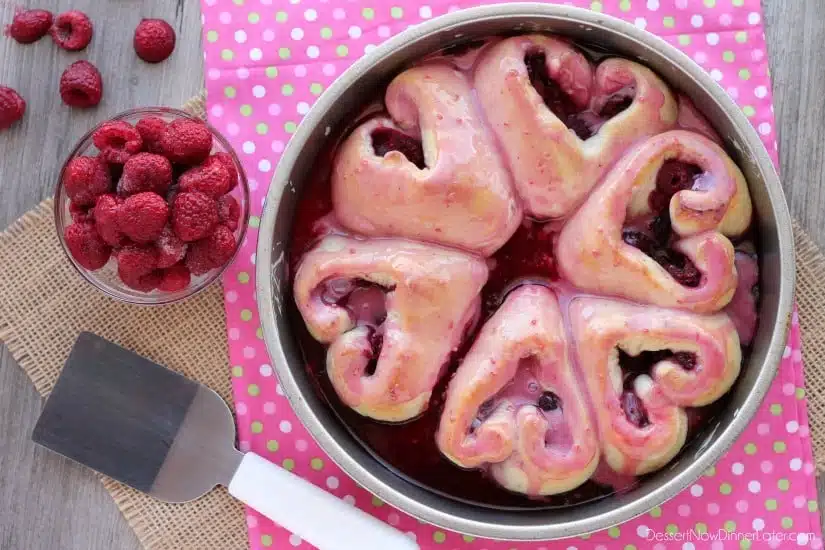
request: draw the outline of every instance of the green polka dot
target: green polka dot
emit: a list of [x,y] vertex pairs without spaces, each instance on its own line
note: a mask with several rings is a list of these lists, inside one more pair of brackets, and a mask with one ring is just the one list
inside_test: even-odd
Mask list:
[[715,466],[711,466],[702,474],[706,477],[711,477],[715,476],[716,472],[716,470]]
[[770,407],[770,411],[772,415],[777,416],[781,415],[783,410],[782,405],[777,403],[778,404],[772,404]]
[[655,518],[659,518],[662,514],[662,510],[660,506],[657,506],[652,509],[651,509],[650,513],[651,517]]
[[395,19],[399,19],[403,17],[403,13],[404,13],[402,8],[397,6],[395,6],[391,8],[390,13],[391,17]]
[[260,20],[260,15],[256,12],[251,12],[248,16],[248,21],[253,24],[257,24]]
[[329,39],[332,37],[333,33],[332,29],[329,27],[324,27],[320,29],[320,36],[324,39]]
[[259,395],[260,393],[260,389],[258,385],[256,384],[250,384],[247,389],[247,391],[249,395],[254,397]]
[[682,34],[684,35],[679,35],[678,40],[679,44],[685,46],[691,44],[692,38],[688,35],[686,35]]
[[755,114],[755,110],[752,106],[748,105],[747,105],[742,108],[742,109],[744,113],[747,117],[753,117]]
[[322,459],[315,457],[317,458],[313,458],[310,462],[310,465],[313,470],[319,471],[323,469],[324,463]]
[[347,55],[348,54],[348,50],[347,46],[342,44],[336,47],[336,53],[339,57],[343,57]]
[[223,49],[221,52],[221,58],[225,61],[230,61],[234,58],[234,54],[231,50],[227,49]]
[[724,495],[729,495],[732,491],[732,486],[728,483],[722,483],[719,488],[720,493]]
[[234,365],[231,370],[232,376],[237,377],[242,377],[244,373],[243,367],[239,365]]
[[241,319],[244,321],[250,321],[252,318],[252,314],[251,310],[247,309],[243,309],[240,314]]
[[603,6],[602,2],[598,1],[593,1],[591,4],[590,9],[597,12],[602,12],[603,10]]
[[616,539],[620,537],[620,528],[618,527],[612,527],[608,530],[608,534],[611,538]]
[[294,91],[294,86],[291,84],[287,84],[282,85],[281,91],[282,95],[287,96],[287,97],[292,95]]
[[707,524],[706,524],[702,522],[699,522],[695,524],[695,531],[700,534],[702,534],[707,533],[708,529]]
[[807,502],[807,507],[809,511],[810,512],[816,512],[818,509],[818,505],[817,501],[812,500]]
[[289,458],[286,458],[282,463],[282,467],[288,471],[292,471],[295,467],[295,463],[293,459]]
[[314,95],[319,95],[323,92],[323,88],[324,89],[322,84],[315,82],[317,83],[312,83],[310,87],[310,92]]
[[740,7],[744,5],[744,0],[732,0],[732,5],[736,7]]
[[750,70],[744,68],[739,71],[739,77],[743,80],[748,80],[751,78],[751,74]]
[[251,105],[245,104],[240,107],[240,111],[241,115],[247,117],[251,115],[252,113],[252,109]]
[[256,330],[256,337],[259,339],[263,339],[263,334],[262,327],[258,327]]
[[218,33],[213,30],[209,30],[206,35],[207,39],[208,42],[213,43],[217,41],[219,37]]
[[384,503],[381,499],[376,496],[373,496],[371,500],[373,506],[377,507],[381,507],[385,504]]
[[784,492],[785,491],[789,490],[790,486],[790,483],[788,479],[784,478],[779,480],[777,484],[779,489]]
[[748,550],[750,549],[752,545],[752,541],[748,539],[742,539],[739,545],[741,550]]
[[236,95],[236,90],[233,86],[228,86],[224,88],[224,95],[228,98],[233,99]]
[[783,441],[776,441],[773,445],[773,451],[779,454],[785,453],[787,449],[787,444]]
[[287,121],[284,125],[284,129],[287,133],[292,134],[296,131],[297,127],[295,123],[291,121]]
[[753,443],[749,443],[745,445],[744,450],[747,455],[753,455],[757,452],[757,448],[755,444]]
[[704,2],[705,6],[711,8],[715,7],[716,3],[716,0],[704,0]]
[[366,8],[363,8],[361,13],[363,18],[367,20],[372,20],[374,17],[375,13],[373,8],[369,7],[364,7]]
[[765,501],[765,507],[767,511],[775,511],[777,508],[777,501],[774,499],[769,499]]
[[260,223],[260,218],[257,216],[250,216],[249,221],[249,226],[254,228],[258,228]]
[[580,537],[581,540],[589,540],[591,537],[591,535],[589,534],[585,534]]
[[462,535],[462,539],[463,541],[468,543],[472,543],[475,539],[473,536],[467,535]]
[[265,123],[257,123],[255,129],[256,127],[256,133],[260,135],[264,135],[268,133],[268,125]]
[[784,529],[790,529],[793,525],[793,519],[790,517],[785,516],[781,520],[781,524]]
[[252,433],[257,434],[261,433],[263,430],[263,426],[262,422],[258,421],[253,421],[251,424],[251,429]]
[[624,547],[624,550],[637,550],[637,547],[633,544],[629,544]]
[[678,528],[675,524],[670,523],[669,525],[668,523],[665,529],[668,534],[674,534],[678,532]]
[[740,43],[744,43],[747,42],[748,36],[747,32],[743,31],[740,31],[735,33],[735,38],[736,42]]
[[288,16],[287,12],[283,11],[278,11],[275,15],[275,20],[280,23],[283,23],[287,21],[288,17]]
[[279,444],[278,441],[274,440],[268,440],[266,444],[267,449],[271,452],[277,452],[279,448]]
[[433,534],[433,541],[439,544],[443,543],[446,539],[446,535],[444,532],[440,531],[435,531]]
[[243,284],[247,284],[249,282],[250,278],[249,274],[247,272],[243,271],[239,273],[238,272],[237,278],[239,282]]
[[671,16],[667,16],[663,18],[663,25],[667,28],[673,28],[675,25],[675,19]]
[[735,531],[736,527],[736,522],[731,520],[729,520],[724,523],[724,528],[728,533]]
[[723,53],[723,59],[725,62],[732,63],[735,59],[735,55],[733,51],[728,50],[724,52]]
[[244,0],[233,0],[233,3],[239,6],[243,5],[244,4]]
[[274,78],[278,76],[278,70],[275,66],[270,66],[265,69],[265,73],[268,78]]
[[280,58],[285,60],[290,58],[291,54],[290,49],[287,47],[281,47],[278,52]]
[[803,388],[797,388],[795,392],[795,397],[799,400],[800,400],[804,399],[805,395],[805,389]]
[[631,4],[630,0],[621,0],[619,4],[619,8],[623,11],[629,11],[631,8]]
[[262,546],[266,547],[270,547],[272,545],[273,541],[271,535],[265,534],[261,536],[261,542]]

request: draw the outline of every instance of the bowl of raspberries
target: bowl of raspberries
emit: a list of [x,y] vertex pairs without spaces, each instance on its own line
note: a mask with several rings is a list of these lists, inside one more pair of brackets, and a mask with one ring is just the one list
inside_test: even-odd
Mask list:
[[216,280],[233,259],[244,237],[249,217],[249,192],[246,177],[236,155],[224,137],[205,122],[183,111],[155,107],[130,110],[98,125],[83,137],[64,164],[59,176],[55,197],[55,219],[60,240],[72,264],[85,279],[111,297],[127,302],[141,304],[166,304],[194,295]]

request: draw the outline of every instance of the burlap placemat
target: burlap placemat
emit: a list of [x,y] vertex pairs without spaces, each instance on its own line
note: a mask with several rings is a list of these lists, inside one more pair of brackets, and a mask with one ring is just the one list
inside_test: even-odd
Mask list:
[[[54,230],[52,199],[48,199],[26,214],[0,235],[0,337],[42,395],[48,395],[77,335],[85,330],[97,333],[213,388],[227,401],[231,402],[222,288],[216,284],[199,295],[180,304],[158,307],[139,307],[123,304],[107,298],[87,284],[72,268],[65,258]],[[144,546],[152,550],[242,550],[248,548],[243,507],[221,488],[194,502],[183,504],[162,503],[101,475],[101,480]],[[800,226],[794,224],[798,269],[797,298],[804,341],[803,345],[811,428],[818,471],[825,472],[825,325],[818,316],[825,307],[825,256]],[[189,101],[185,109],[204,117],[204,98],[200,96]]]

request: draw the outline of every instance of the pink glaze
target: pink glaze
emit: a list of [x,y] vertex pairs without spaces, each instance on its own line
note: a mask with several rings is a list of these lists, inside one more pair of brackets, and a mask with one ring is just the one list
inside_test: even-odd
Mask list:
[[[580,485],[590,477],[599,462],[598,441],[587,410],[585,395],[581,393],[571,364],[559,305],[552,291],[542,286],[524,285],[510,293],[501,307],[483,327],[449,386],[437,438],[439,449],[455,463],[466,468],[475,468],[489,463],[492,476],[508,490],[534,495],[548,495],[570,490]],[[551,410],[543,410],[541,397],[547,391],[558,397]],[[491,399],[483,418],[477,418],[482,404]]]
[[[543,35],[529,35],[506,39],[486,50],[481,56],[475,69],[474,82],[480,103],[499,142],[512,172],[515,185],[524,203],[526,213],[539,219],[564,217],[576,207],[627,147],[639,140],[672,128],[677,120],[677,105],[667,86],[649,69],[628,60],[613,58],[602,62],[594,71],[586,58],[567,42]],[[624,93],[632,95],[634,101],[627,109],[599,125],[596,135],[583,141],[551,111],[531,83],[524,58],[535,51],[546,55],[547,73],[582,111],[589,110],[596,120],[613,95]]]
[[[742,174],[719,147],[697,134],[683,131],[672,131],[648,139],[624,156],[560,232],[556,248],[557,265],[561,275],[583,290],[618,296],[660,306],[682,308],[704,313],[718,311],[732,299],[737,283],[733,246],[725,235],[737,235],[746,231],[751,219],[751,203]],[[672,278],[666,270],[643,252],[622,241],[622,229],[626,221],[650,215],[649,195],[655,190],[657,172],[665,160],[672,158],[698,165],[704,172],[695,182],[692,190],[679,191],[670,200],[670,219],[674,232],[681,237],[672,247],[693,262],[702,275],[700,285],[687,288]]]
[[[402,240],[380,239],[365,241],[336,235],[325,238],[303,258],[295,276],[294,293],[296,304],[311,334],[319,341],[330,345],[327,355],[327,374],[342,401],[363,415],[386,421],[401,421],[416,417],[427,407],[431,393],[451,352],[455,351],[478,315],[480,306],[479,292],[487,280],[488,271],[484,261],[478,257],[440,247]],[[364,293],[346,308],[336,303],[352,291],[345,283],[354,279],[368,282],[385,289],[385,310],[376,303],[374,293]],[[367,372],[370,361],[376,359],[374,373]]]
[[[444,63],[433,63],[406,70],[393,80],[386,92],[385,101],[390,118],[374,118],[357,128],[340,147],[332,177],[333,199],[336,215],[345,228],[367,236],[398,236],[455,246],[487,255],[492,254],[512,236],[521,220],[522,210],[511,186],[511,177],[496,151],[496,147],[472,99],[472,88],[463,73]],[[421,141],[426,166],[420,169],[399,151],[391,151],[379,157],[373,149],[372,133],[381,128],[393,128]]]
[[690,131],[701,134],[715,143],[721,146],[722,142],[721,138],[706,119],[696,108],[692,101],[685,95],[679,94],[677,98],[678,104],[678,111],[677,128]]
[[757,310],[757,298],[759,274],[759,268],[755,256],[744,252],[737,251],[735,257],[735,264],[739,278],[737,287],[732,300],[725,309],[726,312],[734,324],[739,335],[740,342],[744,346],[750,345],[757,326],[758,319]]

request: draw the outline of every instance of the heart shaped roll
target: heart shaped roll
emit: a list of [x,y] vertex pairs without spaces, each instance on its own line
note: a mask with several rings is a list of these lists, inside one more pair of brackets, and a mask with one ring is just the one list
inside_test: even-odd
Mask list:
[[478,317],[480,306],[479,294],[488,277],[488,269],[483,258],[437,246],[396,239],[363,240],[330,235],[304,256],[295,276],[293,296],[312,337],[330,346],[327,353],[327,372],[335,390],[343,402],[364,416],[395,422],[414,418],[426,409],[431,393],[449,358]]
[[[640,475],[659,469],[674,457],[684,444],[687,431],[687,420],[684,408],[703,406],[716,400],[729,390],[740,371],[741,351],[735,326],[726,314],[703,315],[638,305],[602,298],[579,297],[573,300],[570,307],[570,320],[577,358],[594,408],[604,457],[613,470],[626,475]],[[632,357],[640,356],[643,352],[654,352],[650,373],[626,379],[619,362],[620,351]]]
[[333,201],[336,215],[344,227],[364,235],[404,237],[455,246],[489,256],[503,245],[515,231],[522,218],[521,207],[513,192],[510,177],[472,99],[473,93],[466,77],[452,66],[441,63],[432,63],[404,71],[391,82],[385,96],[385,104],[391,118],[375,118],[358,127],[343,143],[336,158],[332,178]]
[[514,184],[523,201],[525,213],[540,219],[565,217],[579,204],[607,170],[634,142],[672,128],[677,120],[677,104],[667,85],[650,70],[629,60],[613,58],[602,61],[594,71],[587,59],[566,41],[542,35],[526,35],[503,40],[482,53],[475,70],[474,81],[479,100],[504,153],[513,175]]
[[586,397],[580,389],[568,355],[568,346],[557,299],[551,290],[537,285],[524,285],[511,292],[497,311],[484,325],[449,386],[437,436],[438,448],[453,462],[464,468],[474,468],[489,465],[490,474],[504,487],[512,491],[534,495],[550,495],[570,490],[580,485],[591,476],[599,461],[599,450],[595,429],[588,414]]
[[737,167],[720,147],[701,135],[685,131],[671,131],[648,139],[623,157],[560,232],[556,248],[557,265],[562,276],[583,290],[633,299],[641,302],[702,312],[717,312],[730,302],[737,285],[733,246],[727,237],[739,235],[750,226],[752,207],[745,180]]

